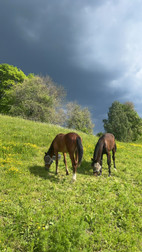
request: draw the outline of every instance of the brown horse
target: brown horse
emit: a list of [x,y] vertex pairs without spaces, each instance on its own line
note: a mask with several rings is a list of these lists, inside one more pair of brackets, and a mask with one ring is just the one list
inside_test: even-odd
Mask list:
[[58,172],[58,152],[62,152],[64,157],[64,161],[66,169],[66,175],[68,175],[69,174],[67,166],[66,155],[68,152],[72,163],[73,169],[73,180],[76,180],[76,174],[77,166],[81,164],[82,159],[83,155],[83,150],[82,141],[81,137],[77,134],[73,132],[65,134],[61,134],[63,133],[57,135],[52,142],[49,149],[45,154],[44,158],[45,164],[45,168],[48,170],[53,161],[53,155],[55,155],[56,159],[56,175]]
[[109,172],[109,177],[111,174],[111,158],[110,151],[112,151],[112,155],[114,166],[114,168],[116,168],[115,163],[115,157],[116,147],[115,138],[113,134],[107,133],[100,137],[95,147],[93,158],[91,159],[92,161],[93,172],[97,177],[98,173],[100,176],[102,173],[102,166],[103,154],[106,154],[107,156],[107,161]]

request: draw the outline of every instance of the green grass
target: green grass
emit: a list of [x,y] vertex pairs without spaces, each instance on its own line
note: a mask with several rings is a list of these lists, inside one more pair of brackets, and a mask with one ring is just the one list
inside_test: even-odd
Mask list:
[[55,126],[0,115],[0,251],[4,252],[22,251],[29,252],[58,251],[56,252],[69,251],[75,252],[82,251],[101,251],[105,252],[109,251],[128,251],[133,252],[142,251],[142,237],[141,233],[142,229],[141,209],[142,161],[142,140],[137,143],[117,143],[116,163],[117,171],[112,168],[112,176],[108,178],[108,170],[105,155],[104,158],[102,176],[98,177],[93,176],[90,159],[93,155],[94,148],[98,138],[94,136],[90,136],[79,132],[83,140],[84,152],[83,162],[77,171],[77,178],[76,182],[72,183],[72,169],[69,156],[67,160],[70,174],[66,176],[62,158],[59,163],[59,174],[55,176],[55,163],[52,164],[49,174],[46,170],[45,172],[43,159],[45,150],[47,151],[54,137],[61,132],[66,133],[70,130]]

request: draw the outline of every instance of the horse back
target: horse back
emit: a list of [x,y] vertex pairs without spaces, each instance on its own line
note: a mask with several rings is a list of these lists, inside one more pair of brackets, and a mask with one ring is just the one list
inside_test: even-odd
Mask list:
[[66,153],[67,151],[67,149],[65,139],[65,134],[59,133],[61,134],[58,134],[55,138],[53,142],[54,147],[54,151],[57,152],[61,152]]
[[81,138],[80,137],[77,133],[71,132],[69,134],[68,132],[65,136],[65,141],[68,152],[74,152],[77,147],[77,138]]
[[78,136],[79,138],[79,135],[77,133],[71,132],[70,133],[64,134],[61,133],[56,136],[53,142],[54,147],[54,151],[66,153],[70,152],[74,152],[76,148],[76,140]]
[[113,134],[110,133],[106,133],[104,136],[104,146],[108,151],[112,151],[110,150],[114,149],[115,145],[116,146],[115,142],[115,138]]

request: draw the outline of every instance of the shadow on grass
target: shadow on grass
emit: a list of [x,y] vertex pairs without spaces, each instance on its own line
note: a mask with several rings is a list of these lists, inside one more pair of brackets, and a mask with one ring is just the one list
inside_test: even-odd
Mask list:
[[48,170],[50,171],[45,170],[45,167],[43,166],[31,166],[30,168],[29,166],[30,173],[35,175],[36,176],[43,178],[43,179],[52,181],[57,182],[59,181],[59,179],[55,174],[55,172]]
[[[47,171],[44,166],[35,166],[37,165],[29,167],[29,170],[31,174],[34,174],[34,176],[37,176],[43,179],[52,181],[53,182],[59,182],[61,180],[61,176],[66,176],[65,174],[63,175],[59,174],[57,175],[54,173],[56,172],[51,170]],[[87,162],[86,160],[83,160],[80,166],[80,167],[77,168],[77,174],[81,174],[87,176],[94,176],[93,174],[93,170],[91,166],[91,162]],[[108,177],[108,170],[107,165],[104,169],[103,167],[102,176]],[[117,176],[117,170],[115,171],[112,166],[112,172],[111,177],[116,176]],[[69,174],[72,174],[73,172],[73,171],[72,167],[69,167]]]
[[80,166],[80,167],[77,168],[77,173],[87,175],[91,176],[89,175],[93,175],[93,170],[91,166],[91,162],[87,162],[86,160],[83,160]]
[[[44,166],[38,166],[36,165],[34,166],[29,167],[29,170],[31,174],[34,174],[34,176],[37,176],[43,179],[48,180],[55,182],[58,182],[60,180],[59,176],[54,173],[56,172],[51,170],[47,171]],[[77,168],[77,173],[80,174],[86,175],[88,176],[92,176],[93,174],[93,170],[91,166],[91,162],[87,162],[86,160],[83,160],[80,166],[80,167]],[[70,166],[69,169],[69,174],[72,174],[73,170]]]
[[[80,167],[77,168],[77,173],[82,174],[89,176],[93,176],[94,178],[93,172],[93,168],[91,166],[91,162],[92,161],[88,162],[85,160],[83,160],[80,166]],[[105,163],[102,168],[102,175],[99,177],[109,177],[108,168],[107,164]],[[117,169],[115,169],[114,170],[113,165],[112,163],[111,172],[111,177],[117,176]]]

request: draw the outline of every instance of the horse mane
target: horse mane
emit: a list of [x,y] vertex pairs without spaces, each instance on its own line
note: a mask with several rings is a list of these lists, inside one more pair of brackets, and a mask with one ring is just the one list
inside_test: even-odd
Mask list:
[[54,155],[54,149],[53,144],[54,140],[53,140],[47,152],[47,153],[49,156],[53,153]]
[[98,157],[98,155],[100,160],[103,149],[104,144],[103,140],[103,136],[102,138],[100,138],[95,147],[94,153],[93,157],[94,161],[97,161]]

